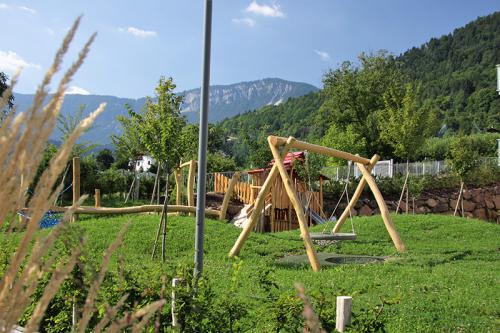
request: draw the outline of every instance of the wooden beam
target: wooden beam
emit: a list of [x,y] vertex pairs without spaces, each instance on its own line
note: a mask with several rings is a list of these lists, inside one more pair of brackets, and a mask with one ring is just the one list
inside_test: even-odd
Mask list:
[[405,251],[405,246],[394,226],[392,222],[391,217],[389,211],[372,175],[363,164],[357,163],[358,168],[359,168],[367,182],[375,198],[380,210],[383,221],[388,232],[396,248],[400,252]]
[[274,159],[274,165],[276,165],[280,174],[286,191],[297,215],[301,233],[305,246],[307,255],[312,268],[314,272],[318,272],[320,268],[320,264],[311,239],[310,236],[307,224],[307,220],[304,213],[302,205],[293,186],[291,179],[287,172],[277,147],[268,138],[269,143]]
[[183,169],[182,168],[190,166],[192,162],[197,163],[197,161],[195,160],[190,160],[190,161],[183,163],[180,165],[179,164],[179,169]]
[[[350,213],[359,199],[366,185],[366,181],[364,177],[362,177],[356,189],[347,206],[340,217],[337,221],[331,233],[338,233],[344,223],[350,215]],[[368,163],[367,169],[370,173],[378,161],[380,156],[376,154],[371,158],[369,165]]]
[[97,208],[101,206],[101,196],[100,189],[95,189],[95,207]]
[[240,174],[239,172],[235,172],[232,177],[229,183],[228,188],[224,196],[219,218],[220,220],[224,220],[226,217],[226,215],[229,203],[233,193],[234,188],[239,178]]
[[[96,214],[100,215],[123,214],[143,213],[152,212],[161,212],[164,205],[143,205],[141,206],[121,207],[117,208],[113,207],[99,207],[99,208],[87,206],[81,206],[75,209],[75,213],[82,214]],[[197,208],[193,206],[173,205],[168,205],[167,212],[195,213]],[[210,209],[205,209],[205,214],[209,216],[215,217],[219,217],[220,212],[218,210]],[[65,212],[71,207],[60,207],[57,206],[49,208],[56,212]]]
[[[346,160],[350,160],[355,162],[365,164],[369,164],[370,160],[365,158],[342,151],[327,147],[317,145],[297,140],[292,137],[289,146],[290,149],[295,148],[295,149],[306,150],[310,152],[316,153],[333,157],[341,158]],[[277,147],[286,143],[291,138],[287,139],[282,137],[273,136],[269,136],[268,139],[270,143]]]
[[[247,239],[254,228],[258,220],[265,202],[265,198],[268,193],[270,189],[272,184],[279,173],[276,164],[271,168],[270,172],[260,190],[254,203],[254,208],[250,219],[245,226],[239,236],[229,253],[230,258],[238,255]],[[282,152],[283,156],[287,154],[289,149],[287,145],[285,145]]]
[[[80,158],[78,157],[73,157],[73,181],[72,186],[73,198],[72,203],[73,201],[73,206],[76,206],[80,198]],[[78,214],[73,214],[72,220],[77,222],[79,218]]]

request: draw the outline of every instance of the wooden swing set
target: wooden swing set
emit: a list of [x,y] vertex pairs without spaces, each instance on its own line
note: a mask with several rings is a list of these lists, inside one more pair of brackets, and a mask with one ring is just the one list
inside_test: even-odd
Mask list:
[[[229,253],[230,257],[237,256],[241,250],[260,217],[265,202],[265,198],[269,192],[271,185],[277,176],[280,175],[288,195],[297,215],[301,236],[304,242],[308,259],[314,272],[320,271],[320,265],[307,224],[307,219],[302,204],[294,187],[292,181],[285,168],[283,161],[290,149],[297,149],[306,150],[310,152],[343,159],[354,162],[362,174],[362,178],[346,208],[336,223],[332,231],[333,238],[339,231],[349,215],[351,210],[359,199],[364,187],[368,184],[377,202],[385,226],[396,248],[400,252],[405,251],[405,246],[393,224],[387,207],[374,179],[371,174],[371,171],[379,159],[379,155],[374,155],[370,160],[365,158],[342,151],[297,140],[292,137],[287,138],[274,136],[268,136],[268,142],[275,161],[267,177],[258,194],[254,205],[254,209],[249,221],[245,226]],[[279,149],[281,146],[281,154]]]

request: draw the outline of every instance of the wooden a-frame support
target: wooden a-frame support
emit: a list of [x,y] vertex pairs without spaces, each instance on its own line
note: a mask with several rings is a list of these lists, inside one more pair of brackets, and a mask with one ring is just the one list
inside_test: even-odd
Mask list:
[[[191,160],[181,164],[176,168],[174,172],[176,185],[176,205],[182,205],[181,200],[181,175],[182,169],[188,167],[187,198],[188,204],[186,205],[191,207],[195,206],[194,197],[194,185],[196,173],[197,160]],[[224,220],[226,217],[228,206],[233,193],[234,188],[239,178],[240,174],[239,172],[235,172],[228,185],[228,188],[224,196],[223,201],[220,212],[218,216],[220,220]],[[195,216],[194,212],[189,212],[189,216]]]
[[[183,163],[176,168],[174,172],[175,176],[176,188],[176,204],[181,206],[181,176],[182,168],[189,167],[188,176],[187,190],[187,194],[188,206],[195,206],[194,199],[194,185],[196,172],[197,160],[190,160],[190,161]],[[189,213],[189,216],[194,216],[194,213]]]
[[[360,170],[363,176],[354,195],[334,228],[334,232],[337,232],[345,221],[350,209],[356,204],[367,183],[374,195],[380,210],[386,228],[397,250],[401,252],[405,250],[405,246],[393,224],[384,200],[371,174],[371,171],[379,159],[379,155],[374,155],[371,160],[342,151],[297,140],[293,137],[285,138],[273,136],[268,136],[268,142],[275,161],[255,201],[253,213],[230,251],[229,256],[233,257],[238,255],[258,220],[265,202],[265,198],[269,191],[276,177],[280,174],[287,193],[296,212],[300,228],[301,236],[303,238],[308,258],[312,268],[316,273],[320,268],[320,264],[313,246],[307,225],[307,220],[304,213],[302,205],[286,171],[283,160],[291,148],[306,150],[311,152],[353,161]],[[282,145],[282,150],[280,155],[278,148]]]

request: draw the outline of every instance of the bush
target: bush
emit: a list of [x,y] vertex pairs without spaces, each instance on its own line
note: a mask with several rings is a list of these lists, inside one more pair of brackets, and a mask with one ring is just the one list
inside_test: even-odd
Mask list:
[[[450,153],[450,148],[452,144],[457,138],[456,136],[448,136],[441,138],[434,137],[426,140],[422,148],[420,155],[415,158],[421,160],[425,158],[437,160],[443,160],[449,157]],[[497,152],[497,139],[500,139],[500,134],[496,133],[481,133],[467,136],[474,144],[474,146],[480,156],[485,157],[489,157],[496,156]]]

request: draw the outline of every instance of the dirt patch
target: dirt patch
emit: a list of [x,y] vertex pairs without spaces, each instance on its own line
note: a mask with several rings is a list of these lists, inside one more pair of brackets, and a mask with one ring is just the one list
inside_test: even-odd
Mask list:
[[[206,200],[205,207],[213,209],[220,210],[223,202],[224,194],[217,193],[213,192],[208,192],[206,195]],[[243,207],[245,205],[241,202],[233,199],[232,198],[228,206],[226,217],[227,220],[231,220]]]

